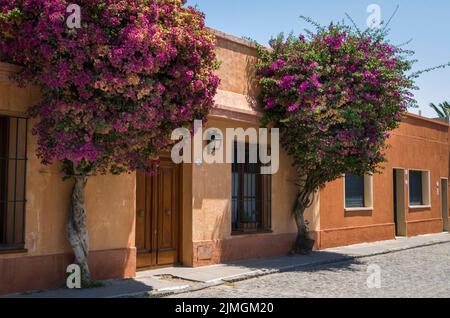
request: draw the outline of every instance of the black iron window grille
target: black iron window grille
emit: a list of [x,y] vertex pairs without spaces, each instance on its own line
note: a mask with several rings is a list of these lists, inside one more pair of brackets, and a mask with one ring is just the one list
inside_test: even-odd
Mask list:
[[27,157],[27,142],[28,120],[22,117],[4,116],[0,116],[0,250],[15,250],[24,248],[25,207],[26,201],[26,179]]
[[245,145],[245,163],[238,163],[238,143],[234,143],[234,162],[232,165],[232,230],[233,234],[239,234],[257,232],[271,232],[271,205],[272,179],[271,175],[264,175],[259,172],[263,165],[259,161],[256,163],[250,163],[249,148],[248,144]]

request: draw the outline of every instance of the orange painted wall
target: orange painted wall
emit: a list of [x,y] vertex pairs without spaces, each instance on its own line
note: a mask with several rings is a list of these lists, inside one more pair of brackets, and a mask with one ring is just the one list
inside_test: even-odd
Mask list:
[[[382,174],[376,174],[373,179],[374,187],[373,193],[374,203],[373,211],[345,212],[344,207],[344,180],[340,179],[327,185],[321,192],[320,248],[325,248],[356,243],[369,242],[387,239],[393,239],[395,234],[394,229],[393,168],[427,170],[431,171],[431,208],[419,209],[406,209],[407,236],[412,236],[443,231],[440,197],[437,184],[441,177],[446,178],[449,173],[448,125],[421,117],[407,114],[399,129],[392,132],[389,142],[390,146],[386,153],[388,162],[384,164]],[[408,194],[407,176],[405,176],[405,193]],[[405,201],[408,205],[408,197]]]

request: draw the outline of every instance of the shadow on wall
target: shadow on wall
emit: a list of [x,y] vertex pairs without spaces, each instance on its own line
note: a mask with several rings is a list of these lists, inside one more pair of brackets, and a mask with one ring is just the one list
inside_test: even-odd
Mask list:
[[130,278],[135,276],[136,262],[136,253],[134,249],[116,249],[118,250],[106,251],[99,251],[91,253],[89,257],[89,264],[90,264],[93,276],[98,280],[116,278]]
[[259,89],[258,81],[256,77],[256,70],[255,66],[258,59],[256,49],[254,45],[245,40],[239,39],[229,39],[227,35],[221,34],[221,32],[216,31],[217,48],[219,49],[218,59],[222,64],[217,74],[221,77],[221,84],[219,89],[239,94],[246,95],[248,103],[252,108],[256,108],[257,104],[256,99],[258,95]]
[[260,92],[259,82],[256,76],[256,66],[257,58],[248,56],[246,58],[246,65],[245,72],[247,81],[246,82],[246,93],[247,91],[246,97],[248,104],[253,110],[259,110],[260,105],[258,105],[258,96]]
[[[202,232],[196,234],[196,240],[215,240],[227,237],[231,234],[231,204],[229,199],[223,199],[219,198],[215,199],[209,198],[203,198],[195,197],[194,200],[195,212],[204,214],[196,220],[203,224],[196,228]],[[197,236],[201,233],[201,237]]]
[[216,218],[214,226],[212,233],[212,238],[216,238],[221,236],[221,229],[229,229],[230,234],[231,232],[231,210],[230,201],[226,201],[226,202],[221,212],[220,214],[219,212],[219,217]]

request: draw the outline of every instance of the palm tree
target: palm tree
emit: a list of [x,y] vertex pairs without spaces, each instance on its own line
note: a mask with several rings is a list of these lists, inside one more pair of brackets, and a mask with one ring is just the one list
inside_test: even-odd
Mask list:
[[450,103],[448,102],[444,102],[437,105],[436,105],[433,103],[430,104],[430,105],[435,111],[438,114],[439,118],[447,119],[447,121],[450,121]]

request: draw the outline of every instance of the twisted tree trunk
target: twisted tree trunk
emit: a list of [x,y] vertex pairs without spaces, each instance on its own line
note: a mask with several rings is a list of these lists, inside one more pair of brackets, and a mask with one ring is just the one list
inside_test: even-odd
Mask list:
[[297,227],[297,236],[294,245],[293,253],[306,254],[310,253],[312,251],[315,241],[309,238],[308,227],[304,217],[304,214],[307,208],[310,207],[313,201],[311,197],[314,193],[305,192],[301,191],[297,198],[293,213]]
[[89,245],[89,241],[86,217],[85,198],[85,187],[87,180],[87,176],[74,176],[75,182],[72,193],[70,206],[69,208],[66,229],[68,239],[75,255],[75,262],[80,266],[81,272],[81,279],[83,287],[89,286],[92,282],[91,276],[88,264]]

